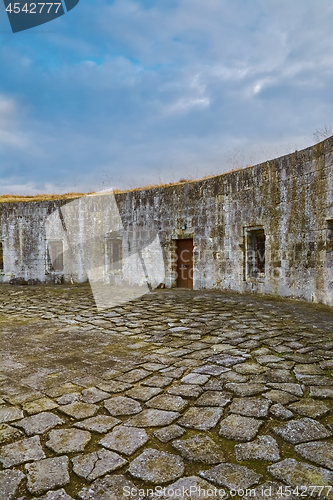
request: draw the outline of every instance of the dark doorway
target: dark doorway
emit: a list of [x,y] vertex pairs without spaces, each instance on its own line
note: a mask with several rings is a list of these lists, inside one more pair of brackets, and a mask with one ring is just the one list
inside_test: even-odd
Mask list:
[[3,271],[4,269],[3,252],[3,245],[1,241],[0,242],[0,271]]
[[49,241],[48,246],[48,250],[49,256],[51,263],[51,269],[54,271],[63,271],[64,262],[63,261],[63,241],[59,240],[57,241]]
[[106,243],[107,245],[107,249],[106,247],[107,252],[108,266],[108,270],[122,270],[123,264],[122,240],[118,239],[108,239]]
[[177,287],[182,288],[193,288],[193,239],[181,239],[176,241],[177,247]]
[[247,277],[254,278],[263,278],[265,275],[265,234],[263,229],[248,229],[247,232]]

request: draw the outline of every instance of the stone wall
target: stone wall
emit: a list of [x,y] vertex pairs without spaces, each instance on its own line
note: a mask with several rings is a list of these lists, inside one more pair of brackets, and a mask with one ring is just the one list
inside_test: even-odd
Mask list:
[[[112,218],[114,207],[96,198],[89,202],[89,210],[96,215],[89,218],[89,225],[84,217],[87,207],[81,199],[76,202],[75,209],[67,213],[67,225],[72,216],[75,232],[75,252],[70,252],[59,211],[69,200],[0,204],[1,229],[4,252],[4,269],[0,274],[0,280],[5,282],[64,281],[83,281],[87,279],[86,260],[91,252],[82,240],[89,238],[99,242],[97,254],[103,259],[103,237],[122,228],[127,242],[124,246],[124,258],[150,245],[158,236],[163,254],[165,276],[163,280],[167,287],[176,286],[176,239],[194,238],[194,276],[193,285],[195,289],[214,288],[300,298],[333,306],[333,249],[330,241],[333,216],[333,136],[312,147],[254,166],[198,181],[147,190],[135,191],[114,195],[120,217],[117,229]],[[253,276],[248,271],[247,256],[254,229],[265,232],[265,273]],[[48,269],[46,241],[49,233],[54,239],[61,238],[64,242],[64,269],[61,274]],[[127,274],[135,283],[141,280],[132,261]],[[155,252],[159,251],[155,244],[148,252],[156,266]],[[95,257],[89,256],[90,264]],[[98,218],[102,223],[94,223]]]

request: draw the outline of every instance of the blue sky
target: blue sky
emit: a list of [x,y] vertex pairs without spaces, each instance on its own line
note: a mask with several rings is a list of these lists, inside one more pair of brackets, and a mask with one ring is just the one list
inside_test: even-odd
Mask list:
[[313,135],[317,129],[333,126],[333,3],[329,0],[116,0],[81,0],[73,10],[50,23],[15,34],[11,33],[3,4],[0,5],[0,193],[32,194],[42,192],[55,192],[100,190],[109,187],[131,187],[220,173],[275,157],[316,143]]

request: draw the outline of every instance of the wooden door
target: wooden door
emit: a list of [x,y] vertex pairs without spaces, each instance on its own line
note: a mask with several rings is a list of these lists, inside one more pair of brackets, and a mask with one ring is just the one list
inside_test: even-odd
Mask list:
[[182,288],[193,288],[193,239],[181,239],[177,241],[177,287]]

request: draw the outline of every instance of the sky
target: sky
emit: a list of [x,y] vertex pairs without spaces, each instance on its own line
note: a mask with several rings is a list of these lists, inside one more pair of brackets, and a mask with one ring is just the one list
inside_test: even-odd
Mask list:
[[41,26],[13,34],[2,2],[0,6],[0,193],[29,194],[97,191],[108,188],[126,188],[202,177],[252,165],[314,144],[321,137],[316,132],[333,131],[333,4],[330,0],[81,0],[76,7],[61,17]]

